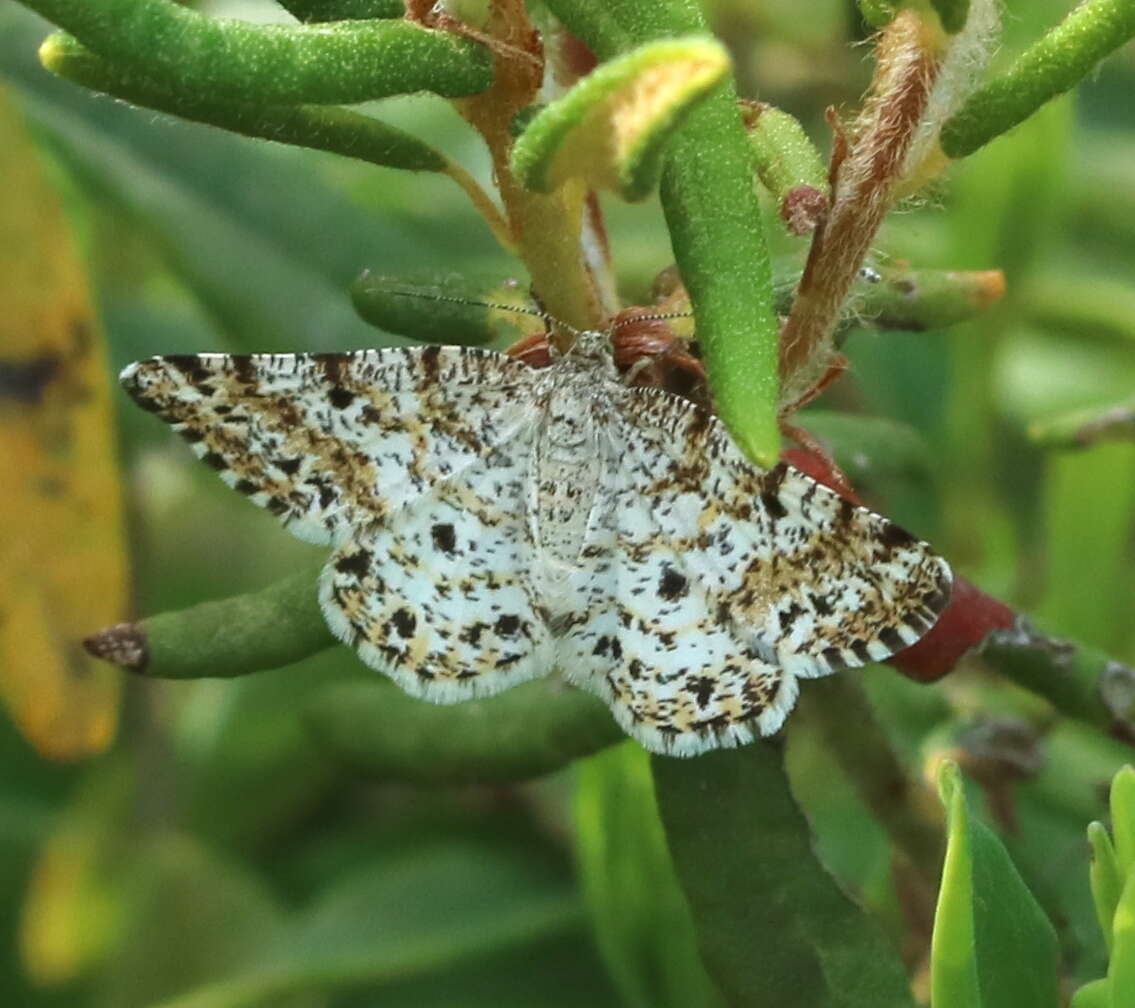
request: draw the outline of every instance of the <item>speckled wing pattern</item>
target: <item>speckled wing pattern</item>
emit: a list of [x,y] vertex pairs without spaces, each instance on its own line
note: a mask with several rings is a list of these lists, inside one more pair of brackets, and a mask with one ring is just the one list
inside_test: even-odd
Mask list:
[[128,366],[120,380],[138,403],[170,424],[224,481],[276,515],[301,539],[336,546],[320,580],[320,603],[331,630],[410,693],[441,703],[491,694],[547,671],[552,661],[547,628],[537,613],[527,573],[533,560],[522,508],[517,507],[536,417],[531,387],[537,372],[503,355],[462,347],[429,347],[412,350],[370,350],[344,354],[160,356]]
[[463,347],[432,347],[323,354],[160,356],[128,366],[121,380],[136,402],[168,422],[224,480],[276,515],[299,537],[334,547],[320,580],[320,602],[332,631],[411,694],[444,703],[492,694],[558,666],[570,681],[604,699],[623,728],[650,750],[679,756],[744,743],[777,730],[798,695],[797,680],[885,658],[923,635],[949,598],[950,568],[922,542],[784,464],[764,472],[746,460],[710,413],[662,390],[629,388],[619,381],[603,334],[584,333],[572,353],[542,371],[495,352]]
[[651,750],[689,756],[709,748],[736,746],[776,731],[796,701],[799,680],[880,661],[921,638],[948,602],[952,576],[947,563],[894,523],[848,501],[785,463],[763,472],[745,458],[716,418],[658,389],[624,389],[611,419],[614,480],[610,551],[617,562],[584,578],[589,604],[559,642],[562,666],[569,677],[599,694],[610,704],[619,723]]

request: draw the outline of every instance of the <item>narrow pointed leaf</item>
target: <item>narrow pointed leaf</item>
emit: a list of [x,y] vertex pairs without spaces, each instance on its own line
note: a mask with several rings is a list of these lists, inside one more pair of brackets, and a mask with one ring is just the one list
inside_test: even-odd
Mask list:
[[196,122],[217,126],[243,135],[322,150],[384,166],[414,171],[444,171],[448,165],[444,156],[415,137],[371,117],[332,105],[276,104],[232,102],[204,99],[187,92],[174,93],[149,79],[107,61],[63,31],[50,35],[38,50],[43,66],[64,79],[132,103]]
[[353,103],[426,89],[449,98],[485,91],[493,77],[487,49],[450,33],[430,30],[404,20],[344,21],[314,26],[260,25],[227,18],[213,18],[166,0],[29,0],[25,4],[122,69],[148,77],[170,91],[191,93],[199,99],[280,103]]
[[1112,945],[1112,925],[1123,888],[1123,875],[1120,871],[1113,846],[1105,828],[1101,823],[1095,822],[1088,826],[1088,838],[1092,854],[1089,873],[1092,895],[1098,921],[1110,951]]
[[931,997],[934,1008],[1056,1008],[1060,1004],[1057,939],[1054,930],[1020,876],[996,834],[969,814],[960,772],[956,764],[946,760],[939,771],[938,785],[948,820],[948,845],[934,929],[931,963]]

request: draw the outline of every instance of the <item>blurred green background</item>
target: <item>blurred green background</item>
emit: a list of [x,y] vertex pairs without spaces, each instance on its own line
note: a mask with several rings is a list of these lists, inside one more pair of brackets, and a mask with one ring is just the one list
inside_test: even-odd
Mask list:
[[[187,1006],[695,1005],[712,1003],[655,821],[644,755],[630,743],[548,778],[517,786],[421,789],[352,772],[308,732],[303,712],[330,683],[373,676],[342,648],[285,669],[232,681],[127,683],[120,736],[110,753],[74,767],[42,760],[5,720],[0,730],[0,1001],[10,1005]],[[1059,633],[1135,661],[1135,445],[1121,440],[1074,453],[1037,447],[1026,437],[1030,422],[1130,397],[1135,387],[1135,53],[1129,45],[1078,90],[956,168],[939,190],[892,217],[877,242],[876,265],[1005,270],[1007,297],[979,321],[937,333],[876,332],[865,318],[847,343],[852,370],[821,405],[906,424],[919,435],[903,459],[868,458],[858,478],[869,501],[936,544],[965,575]],[[448,178],[391,172],[326,155],[245,140],[91,96],[41,70],[34,55],[49,26],[9,0],[0,0],[0,77],[40,144],[82,243],[114,373],[131,360],[157,352],[339,350],[397,342],[355,316],[345,290],[361,271],[524,279]],[[880,666],[863,678],[898,751],[916,771],[944,751],[965,750],[1002,768],[988,804],[1019,869],[1058,927],[1069,977],[1077,983],[1104,972],[1104,951],[1090,907],[1084,825],[1105,815],[1103,786],[1131,750],[968,668],[933,686],[915,685]],[[115,394],[121,469],[130,545],[132,612],[147,615],[266,585],[319,557],[222,485],[166,429]],[[812,0],[804,18],[797,0],[715,0],[712,14],[737,63],[740,91],[790,110],[825,144],[824,107],[854,108],[870,77],[863,29],[852,3]],[[791,778],[830,869],[885,920],[898,940],[907,927],[884,836],[806,721],[788,731]],[[605,202],[626,302],[644,301],[653,276],[673,260],[657,206]],[[489,184],[487,159],[476,138],[441,99],[385,101],[382,117],[430,140]],[[1034,761],[1008,782],[1005,755],[972,742],[983,725],[1026,724]],[[1035,38],[1069,8],[1048,0],[1015,8],[1006,19],[1006,53]],[[776,245],[780,272],[790,276],[804,250],[784,237]],[[267,0],[207,8],[261,18],[273,12]]]

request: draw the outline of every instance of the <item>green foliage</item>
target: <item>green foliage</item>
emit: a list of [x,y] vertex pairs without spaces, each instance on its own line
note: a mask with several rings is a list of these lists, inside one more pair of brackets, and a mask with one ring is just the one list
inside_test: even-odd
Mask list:
[[543,108],[516,139],[511,155],[511,170],[525,187],[546,193],[573,178],[593,189],[612,189],[631,202],[644,198],[657,186],[662,152],[691,107],[701,100],[727,74],[729,63],[725,50],[713,39],[695,37],[650,42],[612,60],[579,82],[562,97]]
[[218,100],[293,103],[351,103],[426,89],[449,97],[482,91],[492,81],[487,53],[476,45],[399,20],[335,22],[331,27],[258,26],[238,21],[206,17],[169,0],[107,0],[93,5],[82,0],[38,0],[27,5],[71,34],[101,57],[121,64],[123,70],[152,80],[161,89]]
[[583,891],[590,910],[599,945],[624,1002],[633,1008],[682,1008],[693,1004],[714,1008],[723,1003],[698,956],[696,926],[675,874],[654,794],[649,756],[636,746],[626,743],[580,764],[575,801],[578,854]]
[[1055,1008],[1060,1002],[1057,974],[1058,949],[1054,929],[1021,878],[1004,846],[993,832],[970,816],[959,769],[948,760],[940,766],[938,782],[948,821],[948,845],[935,923],[931,967],[931,1000],[935,1008]]
[[1088,0],[1070,13],[1065,20],[1021,55],[1007,72],[971,95],[966,104],[943,128],[942,147],[950,157],[963,157],[972,153],[985,143],[1022,122],[1045,103],[1066,91],[1084,78],[1100,60],[1131,39],[1135,32],[1135,8],[1126,0]]
[[1086,984],[1077,991],[1072,1002],[1073,1008],[1093,1008],[1097,1005],[1117,1008],[1135,998],[1135,881],[1135,798],[1135,770],[1128,764],[1117,772],[1111,783],[1110,800],[1112,837],[1100,822],[1092,822],[1087,829],[1092,851],[1090,875],[1093,900],[1100,928],[1106,940],[1109,954],[1108,974],[1105,978]]
[[[1112,784],[1112,830],[1089,826],[1091,887],[1082,827],[1105,814],[1101,790],[1128,755],[1135,720],[1132,537],[1135,463],[1130,443],[1098,444],[1081,431],[1129,401],[1135,302],[1130,293],[1132,144],[1118,115],[1135,76],[1122,54],[1085,90],[1074,144],[1068,102],[1031,114],[1131,35],[1128,5],[1099,2],[1082,6],[1048,36],[1056,4],[1015,11],[1004,45],[1018,60],[965,103],[941,139],[951,158],[1028,121],[957,170],[946,205],[930,199],[861,237],[887,258],[864,264],[829,334],[852,368],[820,408],[791,418],[830,448],[866,499],[936,541],[958,569],[1068,638],[1055,643],[1023,622],[937,686],[916,684],[886,668],[804,689],[787,750],[768,742],[688,761],[649,759],[622,738],[602,704],[551,679],[458,707],[427,707],[364,675],[348,650],[333,646],[314,599],[316,555],[195,470],[144,417],[122,411],[123,465],[134,494],[137,596],[150,676],[133,680],[117,757],[72,770],[47,766],[0,724],[0,999],[32,1008],[453,1006],[909,1006],[938,896],[931,974],[935,1008],[1056,1004],[1061,984],[1079,1008],[1126,1005],[1135,989],[1132,773]],[[854,108],[866,85],[843,3],[820,0],[806,19],[792,0],[753,6],[732,0],[548,0],[547,9],[597,56],[597,70],[546,21],[542,53],[519,4],[497,0],[476,23],[452,30],[458,12],[383,0],[281,0],[303,25],[248,25],[164,0],[26,0],[61,32],[11,4],[0,9],[2,72],[70,193],[117,365],[156,352],[340,349],[418,339],[505,346],[540,322],[435,296],[547,306],[580,324],[600,324],[676,259],[685,286],[666,307],[692,306],[715,405],[747,452],[767,463],[781,450],[778,331],[804,267],[806,244],[772,219],[801,184],[827,194],[825,105]],[[923,19],[929,69],[982,3],[861,4],[883,36],[898,13]],[[939,893],[941,824],[921,777],[945,755],[958,759],[985,799],[967,802],[955,770],[942,771],[949,851]],[[917,165],[897,166],[878,198],[915,191],[944,160],[932,135]],[[648,86],[693,53],[705,62],[662,94]],[[561,96],[538,93],[543,54],[566,75]],[[874,134],[884,89],[841,140]],[[756,85],[768,106],[754,124],[733,102]],[[92,98],[75,84],[142,107]],[[1105,436],[1129,441],[1122,417]],[[388,95],[382,107],[342,107]],[[584,190],[611,189],[602,206]]]

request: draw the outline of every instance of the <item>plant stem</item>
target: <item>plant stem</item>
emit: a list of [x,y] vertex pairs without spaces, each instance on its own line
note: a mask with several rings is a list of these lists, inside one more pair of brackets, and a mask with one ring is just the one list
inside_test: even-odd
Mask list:
[[925,40],[925,30],[918,16],[910,10],[901,12],[884,31],[877,49],[878,64],[870,98],[852,130],[850,146],[845,155],[835,160],[832,208],[827,220],[816,231],[792,310],[781,334],[781,377],[786,386],[784,401],[797,401],[827,369],[832,352],[830,342],[844,303],[878,229],[891,205],[893,189],[927,103],[940,64]]

